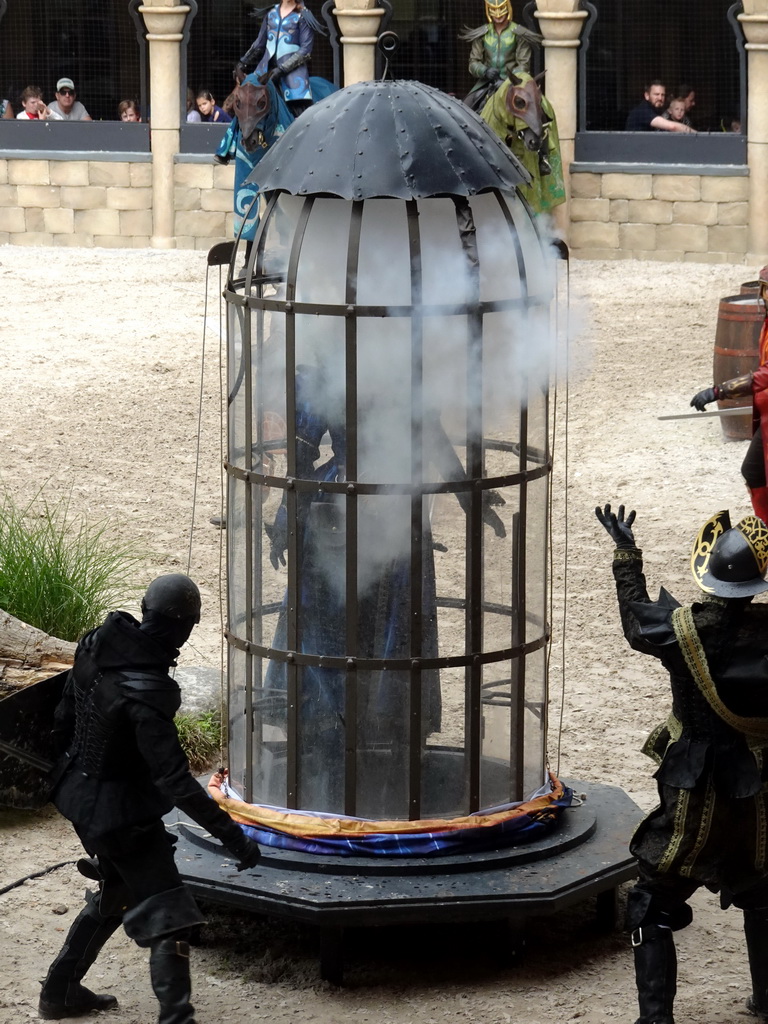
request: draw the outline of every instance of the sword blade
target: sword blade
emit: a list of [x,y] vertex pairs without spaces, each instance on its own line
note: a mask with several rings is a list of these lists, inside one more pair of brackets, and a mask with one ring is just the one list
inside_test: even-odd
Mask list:
[[708,410],[701,412],[697,412],[679,414],[663,415],[657,416],[657,420],[678,420],[697,419],[707,417],[724,417],[742,415],[747,415],[751,416],[752,412],[751,406],[743,407],[731,407],[715,410]]
[[32,753],[24,750],[12,744],[0,739],[0,754],[10,755],[22,761],[43,772],[48,772],[54,767],[51,762]]

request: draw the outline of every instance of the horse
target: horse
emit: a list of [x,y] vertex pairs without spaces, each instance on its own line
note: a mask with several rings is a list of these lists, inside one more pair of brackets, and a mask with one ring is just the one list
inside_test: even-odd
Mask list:
[[[224,165],[235,159],[234,207],[235,235],[240,234],[245,241],[253,241],[258,223],[258,205],[254,200],[258,192],[258,185],[254,183],[246,184],[248,178],[265,153],[282,135],[296,117],[272,81],[262,82],[253,72],[238,83],[233,93],[233,118],[215,154],[215,159]],[[337,90],[335,86],[325,79],[313,75],[309,80],[314,103]]]
[[519,186],[519,190],[536,214],[547,212],[566,200],[557,124],[554,110],[542,92],[538,83],[543,74],[535,77],[521,72],[512,75],[499,86],[483,107],[480,116],[506,145],[532,177],[531,184]]

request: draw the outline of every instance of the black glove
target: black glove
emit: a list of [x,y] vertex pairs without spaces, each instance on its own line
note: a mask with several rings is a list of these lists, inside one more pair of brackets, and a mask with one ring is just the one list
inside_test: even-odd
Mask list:
[[271,564],[276,571],[280,565],[286,566],[285,552],[287,547],[287,534],[286,527],[287,511],[284,505],[281,505],[271,526],[267,523],[264,524],[265,532],[270,542],[270,550],[269,555]]
[[501,78],[501,73],[498,68],[492,67],[488,67],[485,71],[484,77],[486,81],[491,82],[499,82]]
[[599,506],[595,510],[596,517],[612,538],[618,547],[627,548],[636,546],[634,535],[632,529],[636,514],[633,509],[625,518],[625,505],[619,505],[618,514],[612,512],[610,504],[606,504],[602,510]]
[[699,411],[704,411],[706,406],[717,400],[716,388],[710,387],[699,392],[690,400],[690,405]]
[[284,57],[277,61],[277,65],[281,74],[287,74],[294,70],[298,67],[306,64],[307,60],[306,55],[300,52],[295,52]]
[[253,840],[241,832],[240,836],[234,842],[227,844],[227,847],[230,852],[237,860],[236,868],[239,871],[247,870],[254,867],[259,861],[261,857],[261,853],[259,845]]
[[491,506],[500,506],[506,504],[505,500],[499,493],[494,490],[485,490],[483,493],[483,521],[492,528],[497,537],[502,538],[506,537],[506,529],[501,519]]

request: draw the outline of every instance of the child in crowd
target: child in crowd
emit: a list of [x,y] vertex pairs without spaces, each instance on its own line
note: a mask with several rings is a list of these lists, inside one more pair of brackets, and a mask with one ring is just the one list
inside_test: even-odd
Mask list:
[[669,105],[663,116],[665,119],[690,126],[691,122],[686,116],[686,106],[684,97],[675,97],[670,100]]
[[141,122],[140,110],[138,104],[133,100],[122,100],[118,107],[118,113],[121,121],[126,122]]
[[213,96],[209,91],[201,90],[197,96],[197,106],[201,116],[201,121],[205,123],[229,123],[232,119],[230,115],[217,105]]
[[201,123],[201,116],[195,105],[195,93],[191,88],[187,88],[187,104],[186,121],[189,123]]
[[36,86],[27,86],[21,94],[21,104],[24,109],[16,115],[16,119],[25,120],[61,120],[60,116],[53,111],[44,103],[42,90]]

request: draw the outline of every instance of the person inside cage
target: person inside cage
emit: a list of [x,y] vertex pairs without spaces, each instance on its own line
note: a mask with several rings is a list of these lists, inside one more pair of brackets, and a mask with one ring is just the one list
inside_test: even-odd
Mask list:
[[[347,634],[346,501],[339,489],[324,491],[321,484],[336,484],[347,479],[347,428],[332,358],[319,365],[298,364],[296,375],[296,479],[314,482],[318,487],[298,490],[295,516],[298,593],[298,650],[337,658],[346,654]],[[367,659],[403,661],[412,657],[411,593],[414,568],[412,545],[413,514],[410,494],[363,494],[357,498],[356,656]],[[339,811],[343,806],[345,671],[305,664],[300,677],[299,747],[303,781],[302,804],[316,810]],[[410,670],[377,668],[357,672],[360,719],[376,723],[367,738],[368,746],[388,752],[379,774],[383,802],[395,810],[403,807],[405,778],[402,765],[409,738]],[[410,417],[403,416],[402,401],[382,382],[379,395],[366,393],[356,425],[359,479],[396,479],[405,469],[393,461],[392,451],[407,450],[394,433],[411,427]],[[419,658],[436,658],[438,650],[435,550],[427,501],[422,502],[419,552],[421,605]],[[423,457],[447,482],[467,480],[467,474],[435,411],[426,409],[421,427]],[[421,740],[441,729],[441,695],[438,669],[421,670]],[[277,571],[284,565],[291,531],[287,491],[272,522],[265,522],[271,566]],[[274,714],[287,690],[287,666],[284,660],[270,660],[265,677],[266,707]],[[505,503],[497,492],[485,489],[482,498],[482,520],[499,539],[506,536],[505,525],[494,507]],[[287,592],[280,608],[272,646],[276,650],[288,650],[289,605]],[[470,514],[472,497],[468,489],[454,492],[465,513]],[[285,729],[284,717],[270,722]]]

